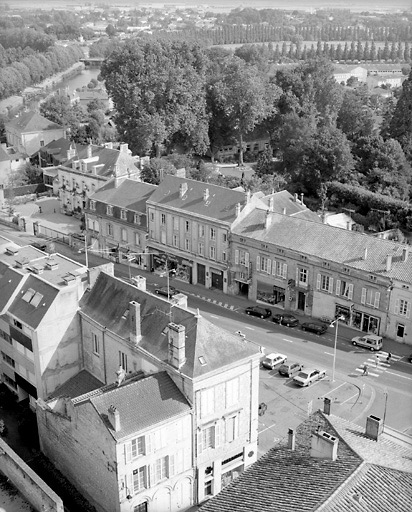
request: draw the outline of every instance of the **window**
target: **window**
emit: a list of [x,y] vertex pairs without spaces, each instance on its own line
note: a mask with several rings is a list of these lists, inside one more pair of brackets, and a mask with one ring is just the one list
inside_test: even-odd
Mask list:
[[411,317],[410,316],[411,306],[411,302],[404,299],[397,299],[395,303],[395,314],[397,314],[401,316],[405,316],[407,318]]
[[180,230],[179,229],[179,218],[177,217],[173,217],[173,229],[176,231]]
[[216,238],[216,229],[214,228],[210,228],[210,239],[215,240]]
[[232,442],[239,437],[239,418],[237,414],[233,416],[226,419],[226,442]]
[[338,278],[336,285],[336,295],[346,298],[350,300],[352,299],[353,295],[353,284],[346,281],[340,280]]
[[140,467],[142,468],[135,469],[133,472],[133,489],[134,493],[138,493],[139,492],[147,487],[146,482],[146,467]]
[[287,274],[287,264],[281,261],[275,260],[273,262],[272,270],[272,274],[282,278],[286,280]]
[[334,279],[329,276],[322,274],[318,274],[317,279],[317,289],[320,290],[325,291],[329,293],[332,293],[333,287],[333,280]]
[[151,211],[150,214],[150,221],[152,221],[153,223],[154,219],[154,212]]
[[380,292],[374,290],[370,288],[362,288],[361,300],[361,304],[365,304],[375,308],[379,308],[380,296]]
[[189,221],[185,221],[185,232],[189,232],[190,230],[190,223]]
[[227,256],[226,251],[222,251],[222,261],[225,261],[223,262],[227,261]]
[[127,220],[127,215],[126,210],[122,209],[120,212],[120,218],[123,220]]
[[203,256],[204,254],[204,243],[200,242],[198,245],[198,251],[199,255]]
[[227,233],[223,233],[222,236],[222,241],[223,243],[227,243]]
[[265,256],[261,256],[260,261],[260,271],[263,272],[271,274],[271,260]]
[[136,438],[131,441],[131,457],[134,458],[139,457],[137,456],[145,455],[145,440],[144,436],[139,436],[141,437]]
[[15,390],[17,390],[17,386],[18,387],[16,382],[6,374],[3,374],[4,379],[7,384]]
[[10,344],[12,344],[12,340],[11,336],[2,330],[0,328],[0,337],[7,341]]
[[14,359],[13,359],[6,354],[2,352],[1,352],[3,360],[4,361],[10,366],[13,368],[15,368],[15,363]]
[[185,239],[185,249],[186,251],[190,251],[190,246],[191,248],[190,241],[189,239]]
[[215,401],[215,388],[210,388],[201,391],[200,395],[201,403],[201,418],[204,418],[214,413]]
[[166,231],[161,231],[160,233],[161,237],[159,238],[161,238],[161,242],[162,244],[166,244],[167,242]]
[[90,209],[93,211],[97,210],[96,209],[96,201],[92,200],[90,200]]
[[225,394],[226,408],[233,406],[237,404],[239,400],[239,380],[240,379],[236,378],[226,382],[225,390]]
[[210,255],[209,253],[211,259],[215,260],[216,258],[216,248],[213,246],[211,246],[209,251]]
[[241,250],[235,250],[235,264],[239,264],[243,266],[249,267],[249,254],[247,251]]
[[106,226],[106,231],[108,236],[113,237],[113,228],[112,224],[108,223]]
[[107,205],[106,208],[106,214],[110,216],[113,216],[113,207],[111,205]]
[[148,512],[148,506],[147,508],[148,503],[147,502],[143,502],[134,507],[133,512]]
[[210,426],[201,430],[198,435],[198,452],[201,453],[206,450],[210,448],[215,448],[219,446],[219,425],[217,424],[212,425],[214,426]]
[[167,456],[156,460],[155,465],[155,474],[156,482],[160,482],[159,481],[167,478],[168,476],[168,458]]
[[298,278],[299,284],[306,285],[307,285],[308,279],[308,270],[304,268],[299,268],[298,271]]
[[173,235],[173,240],[172,238],[173,244],[174,247],[178,247],[179,246],[179,242],[178,235]]
[[44,140],[40,140],[40,147],[44,147],[45,143],[45,141]]
[[134,217],[133,220],[134,224],[140,225],[141,221],[140,219],[140,215],[136,213],[134,213]]
[[136,246],[140,246],[140,234],[136,232],[134,234],[134,242]]
[[121,231],[121,239],[123,242],[127,242],[128,240],[128,234],[126,229],[122,228]]
[[164,225],[166,224],[166,215],[162,213],[161,216],[161,224]]
[[127,362],[127,355],[124,353],[120,351],[119,352],[119,364],[126,372],[128,371]]
[[201,224],[199,224],[198,229],[198,236],[200,237],[204,237],[205,235],[205,226]]
[[97,335],[98,334],[92,333],[93,352],[93,353],[99,356],[100,351],[99,350],[99,339]]

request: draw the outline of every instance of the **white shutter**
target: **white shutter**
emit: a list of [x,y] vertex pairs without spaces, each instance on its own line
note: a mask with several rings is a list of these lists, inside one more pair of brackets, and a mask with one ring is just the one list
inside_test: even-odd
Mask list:
[[286,279],[287,277],[287,264],[285,263],[283,263],[282,276],[282,277]]
[[249,254],[246,250],[245,255],[245,266],[249,267]]
[[379,308],[380,296],[380,292],[375,292],[375,297],[374,306],[375,308]]
[[153,449],[152,444],[152,438],[150,434],[147,434],[145,437],[145,455],[152,453]]
[[276,273],[276,269],[277,265],[276,264],[276,260],[273,260],[272,263],[272,275],[274,275],[275,277]]
[[174,455],[169,455],[168,458],[168,477],[170,478],[174,476],[175,474],[175,459]]
[[203,451],[203,432],[200,430],[197,431],[198,450],[198,454],[201,454]]
[[236,440],[239,436],[239,415],[236,415],[235,420],[234,433],[234,437]]
[[231,418],[227,418],[225,422],[225,431],[226,429],[225,436],[225,442],[228,443],[229,443],[233,441],[233,435]]
[[124,446],[125,450],[125,463],[126,463],[130,462],[131,458],[131,442],[126,442]]
[[348,298],[350,301],[353,297],[353,284],[349,284]]
[[321,276],[319,273],[317,276],[317,290],[320,290],[321,280]]
[[215,436],[214,443],[214,448],[218,447],[220,444],[220,425],[217,423],[216,422],[214,429]]
[[361,304],[365,304],[366,300],[366,288],[362,288],[361,300]]
[[267,273],[270,274],[271,274],[271,259],[268,259],[267,262]]
[[299,280],[299,268],[296,268],[296,285],[297,287],[300,281]]
[[397,315],[399,315],[400,300],[398,299],[396,299],[395,304],[395,309],[394,313]]
[[258,255],[256,259],[256,271],[260,271],[260,256]]
[[409,301],[407,301],[407,305],[406,318],[410,319],[411,306],[411,302]]
[[155,464],[151,464],[147,467],[149,467],[149,487],[154,487],[156,484],[156,477]]
[[333,293],[333,278],[330,278],[329,283],[329,287],[328,291],[329,293]]
[[336,284],[336,295],[340,295],[341,280],[339,279],[337,279]]
[[237,265],[239,262],[239,251],[237,248],[235,251],[235,264]]

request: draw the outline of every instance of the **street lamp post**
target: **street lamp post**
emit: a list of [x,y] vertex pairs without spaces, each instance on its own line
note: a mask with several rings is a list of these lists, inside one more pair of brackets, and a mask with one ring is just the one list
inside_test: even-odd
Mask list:
[[336,381],[335,380],[335,374],[336,358],[337,346],[338,330],[339,320],[343,320],[343,316],[339,316],[329,325],[331,326],[335,325],[335,333],[334,344],[333,363],[332,378],[332,382]]

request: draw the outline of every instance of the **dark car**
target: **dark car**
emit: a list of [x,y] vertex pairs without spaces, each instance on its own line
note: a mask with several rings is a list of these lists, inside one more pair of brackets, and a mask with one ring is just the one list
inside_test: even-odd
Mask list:
[[306,322],[301,324],[301,327],[303,331],[307,331],[312,332],[319,335],[325,333],[327,330],[328,326],[325,324],[320,324],[312,322]]
[[259,317],[262,318],[267,318],[271,316],[272,312],[270,309],[264,308],[260,306],[251,306],[245,309],[246,313],[246,314]]
[[293,363],[285,363],[280,366],[278,370],[279,374],[284,375],[288,377],[291,377],[302,370],[303,366],[302,364],[295,362]]
[[289,327],[293,327],[298,325],[299,324],[299,320],[297,318],[290,314],[277,314],[273,316],[272,321]]
[[155,291],[156,294],[168,297],[169,298],[170,298],[179,293],[177,289],[176,289],[172,286],[168,286],[170,287],[165,287],[157,288]]
[[47,249],[47,244],[43,242],[32,242],[30,245],[36,248],[45,252]]

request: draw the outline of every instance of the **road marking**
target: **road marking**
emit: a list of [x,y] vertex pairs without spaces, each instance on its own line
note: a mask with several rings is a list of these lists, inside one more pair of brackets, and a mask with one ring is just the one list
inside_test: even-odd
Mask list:
[[260,431],[258,431],[258,434],[260,434],[266,431],[267,430],[271,429],[272,427],[276,426],[276,423],[273,424]]
[[[380,375],[381,374],[376,374],[370,371],[368,371],[368,375],[366,376],[370,376],[379,377]],[[355,371],[357,371],[363,374],[363,368],[356,368]]]
[[349,401],[349,400],[353,400],[351,399],[358,397],[358,394],[356,394],[346,400],[340,403],[340,405],[342,405]]
[[330,393],[334,392],[346,383],[345,382],[341,384],[337,387],[331,390],[325,394],[321,396],[321,398],[325,397]]
[[252,328],[254,327],[244,326],[245,329],[248,329],[253,331],[256,329]]
[[334,353],[324,352],[326,354],[332,356],[334,356]]
[[214,315],[210,315],[211,318],[219,319],[221,317]]
[[288,340],[290,339],[283,338],[283,342],[284,341],[288,342],[293,343],[293,340]]
[[412,380],[412,378],[404,376],[394,372],[389,371],[385,372],[388,373],[392,375],[396,375],[395,376],[409,380]]

